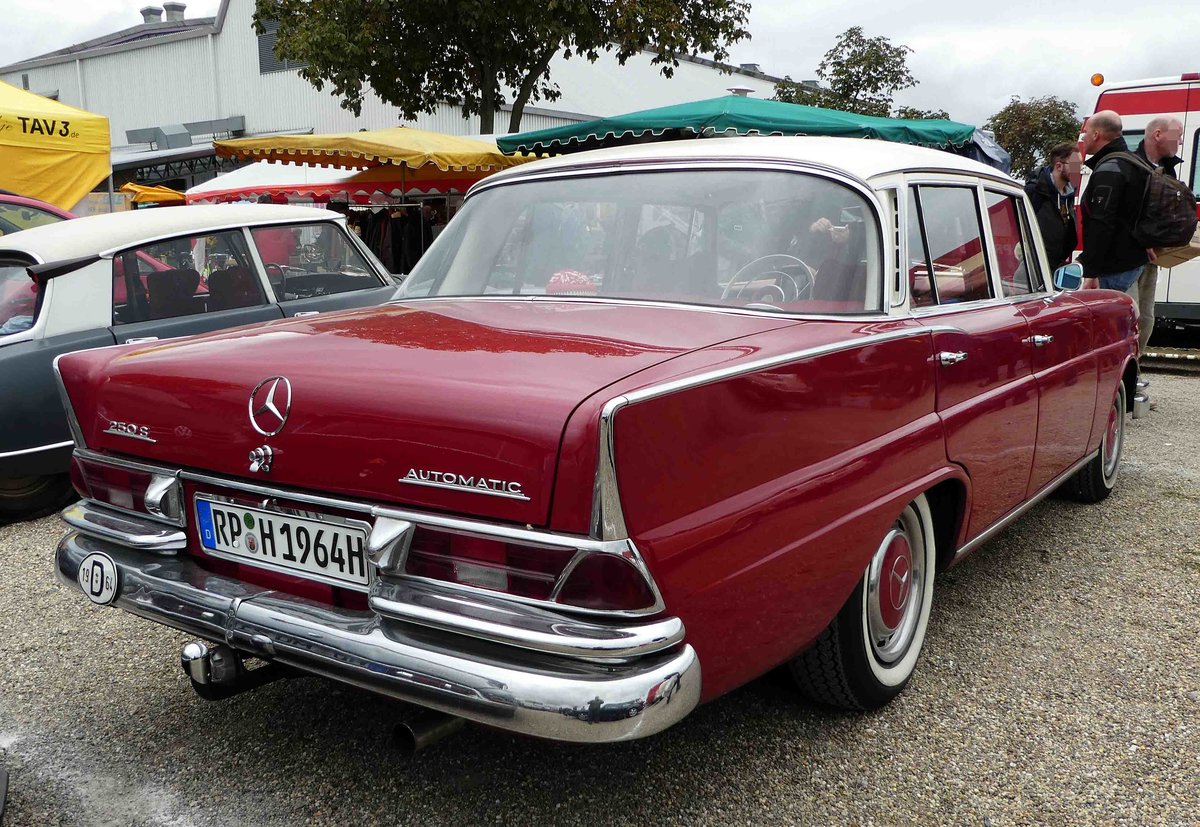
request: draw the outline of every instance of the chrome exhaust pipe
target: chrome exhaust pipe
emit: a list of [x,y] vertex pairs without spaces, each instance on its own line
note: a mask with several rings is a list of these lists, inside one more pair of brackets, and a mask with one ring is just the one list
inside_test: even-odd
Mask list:
[[465,719],[430,710],[425,710],[415,716],[396,725],[394,729],[394,738],[397,748],[409,757],[429,747],[458,732],[465,723]]

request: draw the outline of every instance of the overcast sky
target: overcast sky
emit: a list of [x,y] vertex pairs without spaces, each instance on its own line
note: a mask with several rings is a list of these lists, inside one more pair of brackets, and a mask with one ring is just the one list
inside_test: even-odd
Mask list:
[[[801,80],[815,78],[815,67],[843,30],[860,24],[868,36],[882,36],[913,49],[908,65],[920,85],[897,96],[897,103],[928,109],[945,109],[954,119],[980,125],[1015,95],[1027,98],[1053,94],[1074,102],[1082,115],[1091,111],[1096,99],[1088,78],[1097,71],[1114,80],[1174,75],[1186,71],[1200,71],[1200,0],[1093,0],[1080,4],[1049,3],[1044,0],[1003,0],[999,2],[950,2],[946,0],[892,0],[891,4],[834,0],[752,0],[749,28],[754,38],[733,48],[733,63],[759,63],[766,73]],[[141,6],[150,5],[149,0],[0,0],[0,54],[4,63],[14,62],[139,23]],[[214,15],[220,0],[190,0],[187,17]]]

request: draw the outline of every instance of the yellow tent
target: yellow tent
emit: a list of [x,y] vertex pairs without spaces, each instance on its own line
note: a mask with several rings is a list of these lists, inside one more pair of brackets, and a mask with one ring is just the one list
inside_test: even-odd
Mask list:
[[141,204],[184,204],[186,200],[184,193],[161,185],[142,185],[130,182],[125,184],[120,188],[121,192],[132,194],[134,203]]
[[267,160],[356,169],[393,165],[402,167],[409,182],[419,181],[422,176],[443,177],[445,172],[480,172],[486,174],[533,160],[528,157],[505,155],[492,143],[405,127],[383,129],[346,133],[264,136],[213,142],[218,155],[254,161]]
[[76,204],[110,173],[110,144],[108,119],[49,99],[0,81],[0,187],[29,197],[39,198],[66,209]]

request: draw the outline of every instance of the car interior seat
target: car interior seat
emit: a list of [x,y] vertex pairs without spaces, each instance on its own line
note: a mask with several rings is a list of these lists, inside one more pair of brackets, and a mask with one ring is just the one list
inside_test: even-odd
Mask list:
[[208,282],[210,310],[223,310],[250,306],[260,303],[260,295],[254,275],[246,267],[235,265],[227,269],[216,271],[210,274]]
[[195,294],[200,281],[200,274],[193,268],[159,271],[147,274],[148,301],[149,319],[161,319],[194,314],[198,308],[195,302]]

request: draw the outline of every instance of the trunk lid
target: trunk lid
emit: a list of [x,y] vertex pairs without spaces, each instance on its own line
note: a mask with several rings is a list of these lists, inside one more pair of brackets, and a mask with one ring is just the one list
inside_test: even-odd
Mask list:
[[[110,349],[65,357],[61,369],[89,447],[272,485],[538,525],[546,524],[563,430],[573,410],[584,400],[610,384],[683,353],[793,322],[761,316],[710,313],[697,309],[579,301],[427,300],[267,324],[153,345]],[[250,453],[265,446],[272,450],[270,471],[251,472]],[[260,430],[250,423],[254,409]]]

